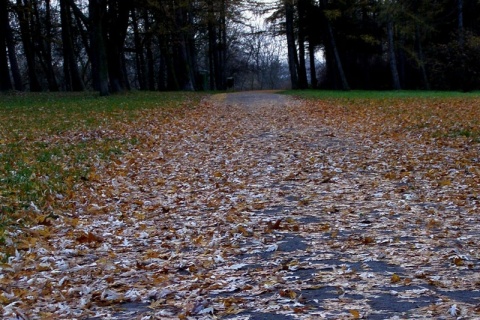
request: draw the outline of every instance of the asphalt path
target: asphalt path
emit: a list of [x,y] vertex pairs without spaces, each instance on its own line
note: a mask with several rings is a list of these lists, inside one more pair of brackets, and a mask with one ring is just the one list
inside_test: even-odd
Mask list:
[[[399,193],[388,197],[378,187],[379,175],[373,170],[348,169],[357,167],[352,163],[365,160],[360,157],[369,153],[368,148],[354,137],[334,132],[334,128],[310,121],[307,116],[295,115],[297,101],[291,97],[271,92],[242,92],[217,95],[211,99],[218,110],[219,120],[228,117],[230,109],[237,117],[225,124],[233,130],[248,125],[250,132],[242,133],[240,146],[251,154],[248,161],[256,162],[257,182],[251,177],[244,177],[250,184],[244,190],[258,194],[259,201],[248,206],[250,225],[254,224],[239,241],[242,248],[230,257],[230,273],[224,283],[227,288],[232,283],[231,289],[205,291],[207,301],[227,301],[238,304],[238,308],[218,317],[228,319],[344,319],[353,318],[376,319],[475,319],[471,310],[480,305],[480,291],[473,286],[464,289],[460,286],[450,288],[445,281],[465,277],[475,278],[480,270],[477,258],[471,256],[465,268],[454,268],[448,258],[424,269],[415,261],[420,251],[433,252],[444,249],[428,247],[428,236],[415,234],[413,227],[406,222],[418,207],[435,207],[436,204],[412,200],[410,212],[404,214],[399,204],[414,198],[398,185],[384,185]],[[148,303],[127,302],[111,316],[116,319],[131,319],[154,314]],[[209,319],[213,314],[199,312],[188,316],[192,319]],[[405,227],[398,232],[394,226],[405,222]],[[233,190],[232,196],[239,197],[244,195]],[[248,237],[249,232],[263,235]],[[232,285],[240,281],[244,286]]]

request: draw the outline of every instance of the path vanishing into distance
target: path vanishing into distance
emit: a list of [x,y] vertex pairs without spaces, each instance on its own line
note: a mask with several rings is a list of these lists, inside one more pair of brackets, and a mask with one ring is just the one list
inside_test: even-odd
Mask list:
[[[61,319],[426,319],[480,319],[480,229],[478,187],[469,182],[475,172],[460,169],[459,161],[467,151],[421,141],[414,138],[395,140],[368,135],[359,126],[374,126],[368,122],[353,124],[329,121],[328,108],[318,108],[305,101],[272,92],[248,92],[215,95],[160,126],[155,118],[141,119],[134,130],[146,137],[144,146],[129,150],[113,163],[98,165],[95,175],[75,200],[76,213],[57,219],[44,249],[12,261],[12,268],[25,276],[17,276],[14,290],[26,290],[21,300],[4,308],[3,315],[24,315],[24,319],[56,318]],[[443,180],[430,178],[441,171]]]

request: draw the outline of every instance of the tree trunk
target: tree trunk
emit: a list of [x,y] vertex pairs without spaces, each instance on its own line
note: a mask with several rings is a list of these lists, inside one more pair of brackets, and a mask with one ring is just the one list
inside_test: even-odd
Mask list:
[[124,46],[128,25],[130,11],[132,7],[132,3],[130,1],[116,0],[108,0],[107,31],[108,36],[107,41],[108,44],[107,48],[108,71],[111,89],[114,92],[121,92],[128,89],[128,85],[126,76],[124,72]]
[[309,51],[310,72],[311,86],[312,88],[316,88],[318,84],[317,76],[316,74],[315,55],[315,49],[312,43],[310,42],[308,47]]
[[218,13],[219,19],[217,25],[218,29],[217,32],[216,47],[217,47],[214,61],[215,63],[215,71],[216,83],[217,89],[222,90],[226,90],[226,57],[227,51],[226,18],[226,0],[219,0],[218,3],[220,7],[218,9]]
[[468,67],[465,56],[465,31],[463,23],[463,0],[457,0],[457,8],[458,30],[458,46],[460,50],[459,55],[460,62],[458,68],[460,72],[460,84],[463,91],[467,92],[473,90],[472,82],[471,77],[467,72]]
[[401,88],[397,65],[395,50],[394,35],[394,26],[392,18],[388,18],[387,25],[388,48],[389,58],[389,62],[391,71],[393,88],[395,90],[401,90]]
[[1,32],[0,30],[0,91],[5,91],[12,90],[13,88],[9,72],[7,57],[5,41],[5,38],[2,30]]
[[[82,41],[86,51],[89,56],[91,56],[91,50],[90,41],[91,41],[89,32],[91,28],[91,17],[88,17],[79,9],[74,0],[63,0],[68,2],[69,7],[72,11],[75,18],[76,25],[79,31],[80,37]],[[72,24],[73,27],[73,21]]]
[[463,49],[464,44],[465,40],[464,23],[463,18],[463,0],[457,0],[457,5],[458,25],[458,39],[460,47],[461,48]]
[[61,21],[62,31],[61,38],[62,36],[63,61],[64,81],[65,89],[68,91],[81,91],[85,90],[85,86],[79,72],[76,58],[75,58],[73,42],[72,43],[71,27],[72,23],[71,18],[71,12],[69,2],[68,0],[60,0],[60,17]]
[[27,66],[29,78],[29,83],[30,91],[35,92],[41,91],[42,89],[37,76],[36,71],[35,53],[34,46],[34,41],[32,37],[31,22],[31,12],[32,7],[31,2],[27,0],[23,4],[22,0],[17,0],[17,4],[16,9],[19,21],[20,28],[20,32],[24,50],[25,58],[27,62]]
[[7,35],[8,15],[8,11],[7,0],[0,0],[0,53],[0,91],[7,91],[13,89],[8,66],[7,53],[7,45],[6,47]]
[[[336,43],[335,37],[333,31],[333,29],[329,20],[324,14],[323,16],[325,32],[327,40],[325,46],[326,46],[327,58],[334,59],[333,66],[337,74],[340,82],[340,88],[343,90],[350,90],[343,68],[342,62],[338,50]],[[321,9],[326,10],[327,6],[327,1],[325,0],[320,1]],[[335,87],[337,87],[336,80],[335,82]]]
[[335,61],[335,65],[340,79],[341,85],[342,90],[350,90],[346,77],[344,73],[343,67],[339,53],[336,44],[335,38],[333,32],[333,30],[329,21],[327,19],[327,26],[330,43],[333,53]]
[[307,74],[306,69],[306,63],[305,54],[306,56],[305,47],[305,28],[304,24],[305,16],[305,0],[298,0],[298,31],[299,60],[298,69],[298,85],[300,89],[306,89],[308,86]]
[[430,85],[427,74],[425,64],[425,57],[423,51],[422,41],[418,24],[416,24],[415,27],[415,37],[417,44],[417,52],[419,63],[419,67],[421,72],[422,78],[424,85],[425,90],[430,90]]
[[95,90],[99,91],[100,95],[103,96],[109,95],[108,78],[108,68],[106,48],[106,42],[103,22],[106,17],[106,0],[89,0],[90,33],[91,45],[91,56],[92,70],[93,86]]
[[155,90],[155,66],[152,47],[153,45],[152,41],[151,24],[149,15],[146,9],[143,16],[145,32],[144,43],[146,58],[147,73],[146,77],[147,81],[147,86],[149,90]]
[[217,78],[216,73],[217,75],[218,58],[217,38],[217,34],[215,26],[215,14],[214,9],[213,0],[208,0],[208,18],[207,16],[208,39],[209,43],[208,48],[208,60],[209,64],[210,84],[210,90],[216,90],[218,85],[217,83]]
[[294,8],[292,0],[284,0],[286,29],[287,44],[288,54],[288,62],[291,82],[291,86],[294,90],[299,88],[299,84],[296,65],[296,49],[294,31]]
[[[49,91],[55,92],[59,90],[58,85],[53,67],[52,52],[51,44],[52,38],[52,29],[50,0],[45,0],[45,16],[43,20],[39,12],[37,0],[32,0],[32,4],[35,18],[33,24],[32,22],[33,28],[34,39],[36,39],[36,44],[37,55],[47,80]],[[42,31],[43,27],[45,29],[44,34]]]
[[[1,13],[0,19],[0,23],[4,24],[5,32],[5,37],[6,43],[8,50],[8,56],[10,64],[10,68],[13,79],[14,85],[15,90],[22,91],[24,90],[24,86],[22,80],[21,74],[17,59],[16,50],[16,45],[12,31],[10,27],[8,16],[8,7],[6,11]],[[9,0],[0,0],[5,2],[7,4]]]
[[134,9],[132,12],[132,22],[134,35],[135,55],[136,71],[137,79],[140,90],[147,90],[146,79],[145,75],[146,73],[145,61],[139,27],[136,10]]
[[175,7],[175,23],[176,27],[175,44],[175,58],[177,67],[175,69],[180,88],[182,90],[193,91],[195,87],[194,82],[193,67],[188,48],[189,35],[190,31],[189,32],[190,27],[187,20],[188,14],[185,12],[189,9],[181,6]]

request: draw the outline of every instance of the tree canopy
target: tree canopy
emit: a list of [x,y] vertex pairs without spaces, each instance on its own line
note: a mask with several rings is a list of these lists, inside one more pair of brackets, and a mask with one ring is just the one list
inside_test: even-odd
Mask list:
[[[292,88],[375,89],[412,89],[473,90],[480,88],[480,2],[472,0],[413,1],[409,0],[344,0],[340,1],[318,0],[275,0],[271,2],[257,2],[246,0],[90,0],[86,1],[64,0],[0,0],[0,90],[65,91],[97,90],[103,95],[130,90],[227,90],[227,78],[235,76],[238,89],[269,88],[281,85],[287,75]],[[247,11],[268,14],[269,29],[261,28]],[[286,48],[288,68],[283,68],[282,47]]]
[[[298,48],[299,58],[291,61],[296,67],[292,76],[292,87],[306,88],[305,63],[303,59],[306,46],[311,53],[321,49],[324,53],[324,65],[318,82],[322,87],[338,89],[415,89],[472,90],[480,88],[480,36],[480,2],[471,0],[412,1],[408,0],[344,0],[340,1],[284,0],[284,8],[292,6],[296,9],[293,16],[294,30],[284,29],[287,33],[292,32],[297,44],[287,48]],[[316,74],[312,73],[310,78],[312,87],[317,85]],[[282,23],[283,16],[277,14],[275,21]]]

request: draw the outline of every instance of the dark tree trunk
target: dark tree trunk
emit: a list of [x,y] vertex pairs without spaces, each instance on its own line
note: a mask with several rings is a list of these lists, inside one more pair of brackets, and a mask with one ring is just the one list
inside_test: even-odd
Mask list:
[[146,67],[147,67],[146,71],[147,89],[154,91],[155,89],[155,64],[152,47],[153,45],[151,28],[151,24],[149,15],[146,9],[143,14],[144,28],[145,28],[144,45],[145,49]]
[[46,62],[48,69],[49,79],[51,79],[50,84],[50,91],[58,91],[59,88],[55,73],[52,55],[52,42],[54,41],[54,37],[52,31],[53,27],[52,26],[52,20],[53,18],[51,12],[51,7],[50,0],[45,0],[46,10],[46,15],[45,20],[46,34],[45,49]]
[[[167,67],[166,58],[163,54],[160,58],[157,75],[158,89],[160,91],[168,90],[167,89]],[[160,43],[163,41],[160,38]],[[160,44],[160,48],[161,47],[163,46]]]
[[220,3],[221,7],[220,8],[219,35],[218,63],[217,70],[217,84],[221,90],[226,90],[226,66],[227,44],[226,7],[226,0],[221,0]]
[[[91,57],[91,48],[90,43],[91,39],[90,37],[91,33],[89,33],[91,26],[91,18],[86,16],[83,12],[79,9],[74,0],[63,0],[68,2],[70,8],[75,18],[76,26],[78,30],[85,49],[88,55]],[[73,21],[72,26],[73,28]]]
[[208,56],[210,75],[210,86],[212,90],[222,90],[226,89],[225,63],[226,61],[226,10],[225,6],[226,4],[224,0],[217,1],[209,0],[208,3],[207,25],[208,31]]
[[180,88],[179,80],[177,74],[177,61],[174,57],[174,49],[172,43],[172,39],[168,39],[162,38],[162,56],[164,60],[167,83],[166,90],[179,90]]
[[[32,4],[35,18],[33,24],[33,29],[34,39],[36,39],[36,45],[37,55],[47,80],[49,91],[55,92],[59,90],[58,85],[53,67],[51,42],[52,40],[52,30],[50,0],[45,0],[45,16],[43,20],[39,12],[37,0],[32,0]],[[45,29],[43,33],[41,30]]]
[[[344,72],[342,62],[338,50],[332,26],[328,18],[324,14],[323,16],[325,32],[327,39],[325,43],[327,55],[327,58],[333,59],[333,66],[331,63],[331,69],[334,69],[338,79],[340,82],[340,88],[343,90],[348,90],[350,89]],[[323,0],[320,2],[322,10],[326,10],[327,6],[327,0]],[[334,86],[337,87],[336,80],[334,80]]]
[[[189,30],[187,34],[186,44],[187,58],[190,68],[190,77],[192,80],[194,87],[195,91],[198,87],[197,79],[198,69],[197,60],[196,45],[194,27],[195,24],[194,19],[194,10],[191,4],[189,4],[188,11],[187,23],[189,27]],[[226,41],[226,31],[225,33],[225,43]],[[226,60],[226,54],[225,57]]]
[[343,67],[341,60],[336,43],[332,27],[329,21],[327,19],[327,23],[328,35],[330,44],[333,54],[335,62],[335,66],[338,73],[341,85],[342,90],[348,90],[350,89],[344,72]]
[[299,0],[298,3],[298,42],[299,50],[298,79],[298,83],[299,89],[306,89],[308,86],[307,74],[306,69],[306,63],[305,54],[306,56],[305,47],[305,14],[306,16],[305,7],[305,0]]
[[318,84],[317,76],[316,74],[315,55],[315,49],[312,43],[309,43],[309,48],[308,46],[309,52],[310,72],[311,83],[311,87],[314,88],[316,88]]
[[193,91],[195,87],[194,82],[193,67],[188,48],[189,35],[190,33],[187,18],[188,14],[184,13],[189,9],[179,6],[175,10],[175,17],[176,33],[174,42],[176,67],[175,70],[179,88],[182,90]]
[[6,45],[8,28],[7,30],[8,20],[8,11],[7,0],[0,0],[0,53],[0,91],[7,91],[13,89],[8,66],[7,53],[7,47]]
[[[466,92],[474,90],[474,86],[472,81],[472,74],[467,70],[471,68],[468,64],[465,51],[465,39],[464,18],[463,13],[464,9],[464,5],[463,0],[457,0],[457,9],[458,31],[458,43],[460,52],[460,63],[458,67],[460,71],[460,77],[461,89]],[[479,76],[473,76],[476,78]]]
[[0,30],[0,91],[5,91],[12,90],[13,88],[9,72],[7,57],[6,49],[5,40],[4,34],[2,34],[2,30]]
[[394,26],[393,21],[390,17],[387,22],[387,27],[388,47],[388,51],[389,61],[391,72],[393,89],[396,90],[400,90],[401,88],[399,75],[397,67],[394,38]]
[[292,0],[284,0],[286,29],[287,44],[288,54],[288,62],[292,89],[299,89],[299,84],[298,77],[296,65],[296,50],[294,30],[294,8]]
[[420,70],[425,90],[430,90],[430,85],[427,74],[425,63],[425,58],[423,50],[422,41],[418,24],[416,24],[415,27],[415,36],[419,65]]
[[208,60],[209,64],[210,84],[210,90],[216,90],[218,85],[216,82],[217,78],[216,76],[217,72],[218,60],[217,34],[215,26],[215,14],[214,9],[213,0],[208,0],[208,19],[207,23],[208,33]]
[[465,40],[464,22],[463,15],[463,0],[457,0],[457,6],[458,26],[458,41],[461,49],[462,48],[463,48]]
[[111,89],[114,92],[121,92],[128,89],[128,85],[126,76],[124,72],[124,44],[126,36],[130,11],[132,7],[132,3],[129,1],[115,0],[108,0],[108,13],[107,18],[108,32],[107,49],[108,71]]
[[212,23],[208,23],[209,34],[208,39],[209,37],[208,63],[209,67],[209,72],[210,78],[209,76],[210,84],[210,90],[217,90],[215,72],[215,68],[216,62],[215,64],[217,54],[216,49],[216,41],[215,30]]
[[71,18],[72,18],[70,6],[68,0],[60,0],[60,14],[62,30],[62,34],[61,35],[62,39],[63,59],[64,83],[66,91],[81,91],[85,90],[85,86],[79,72],[76,57],[75,59],[74,47],[72,41],[71,29],[72,23]]
[[154,89],[155,91],[155,63],[153,55],[151,38],[149,37],[146,42],[146,49],[147,69],[147,77],[148,89],[153,91]]
[[106,39],[103,22],[106,17],[106,0],[89,0],[90,33],[91,45],[91,58],[92,70],[93,86],[95,90],[99,91],[101,96],[105,96],[109,94],[108,79],[108,68],[106,48]]
[[17,0],[17,4],[16,9],[19,21],[21,37],[26,61],[27,61],[27,66],[29,78],[29,83],[30,91],[35,92],[41,91],[42,89],[36,73],[35,51],[34,46],[34,41],[32,37],[31,22],[32,19],[31,14],[32,10],[32,6],[31,1],[27,0],[23,4],[22,0]]
[[132,22],[134,35],[135,53],[136,72],[137,78],[138,83],[140,90],[147,90],[146,70],[144,53],[143,52],[142,40],[140,35],[139,26],[136,10],[132,10]]
[[16,51],[15,43],[14,38],[10,27],[8,24],[7,28],[6,41],[7,41],[8,55],[10,66],[11,71],[14,82],[14,86],[15,90],[22,91],[25,89],[24,86],[17,58]]

